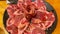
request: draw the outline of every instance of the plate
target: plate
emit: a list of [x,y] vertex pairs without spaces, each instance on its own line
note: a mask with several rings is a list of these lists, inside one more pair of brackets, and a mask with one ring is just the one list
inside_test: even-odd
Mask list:
[[[46,34],[53,34],[51,33],[55,30],[57,23],[58,19],[57,18],[57,14],[55,10],[48,2],[44,2],[47,8],[48,13],[49,12],[52,11],[54,13],[55,19],[55,20],[52,26],[46,30]],[[9,17],[7,11],[8,10],[5,10],[3,18],[3,23],[6,28],[6,21]]]

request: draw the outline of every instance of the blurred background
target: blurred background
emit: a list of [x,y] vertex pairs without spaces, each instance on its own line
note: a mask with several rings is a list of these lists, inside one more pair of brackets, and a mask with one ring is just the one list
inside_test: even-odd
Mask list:
[[4,0],[0,0],[1,1],[6,1]]
[[[51,34],[60,34],[60,0],[45,0],[52,5],[56,11],[58,17],[58,21],[57,26],[53,33]],[[0,0],[0,30],[1,29],[2,29],[2,30],[1,30],[0,31],[0,33],[1,34],[8,34],[5,29],[3,23],[3,15],[5,10],[7,6],[6,0]],[[3,32],[4,32],[6,33],[2,33],[1,32],[3,30]]]

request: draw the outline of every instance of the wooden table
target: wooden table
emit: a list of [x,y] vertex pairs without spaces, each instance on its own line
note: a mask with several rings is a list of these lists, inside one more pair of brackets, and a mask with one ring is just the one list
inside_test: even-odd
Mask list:
[[[45,0],[48,2],[53,6],[56,11],[56,12],[58,16],[58,22],[57,26],[55,30],[52,34],[60,34],[60,0]],[[8,34],[4,28],[3,21],[3,15],[5,10],[7,6],[6,2],[4,1],[0,1],[0,28],[4,29],[5,33]]]

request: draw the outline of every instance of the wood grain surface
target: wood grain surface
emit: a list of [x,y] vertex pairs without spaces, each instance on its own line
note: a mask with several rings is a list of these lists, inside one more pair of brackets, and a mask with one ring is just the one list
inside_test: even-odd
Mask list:
[[[52,5],[56,11],[58,18],[58,23],[56,27],[56,28],[52,34],[60,34],[60,0],[45,0]],[[5,10],[7,6],[6,1],[0,1],[0,28],[4,29],[5,33],[6,34],[8,34],[4,28],[3,21],[3,15]]]

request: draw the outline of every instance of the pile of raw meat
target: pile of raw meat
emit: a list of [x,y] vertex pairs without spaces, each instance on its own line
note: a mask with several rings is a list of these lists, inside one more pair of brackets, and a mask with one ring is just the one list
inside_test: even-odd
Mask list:
[[6,27],[7,31],[11,34],[46,34],[45,30],[52,26],[53,22],[55,21],[55,17],[53,13],[52,12],[48,12],[44,3],[43,0],[33,0],[35,1],[29,0],[18,0],[18,3],[16,4],[9,4],[9,7],[8,5],[7,10],[9,17],[6,23]]

